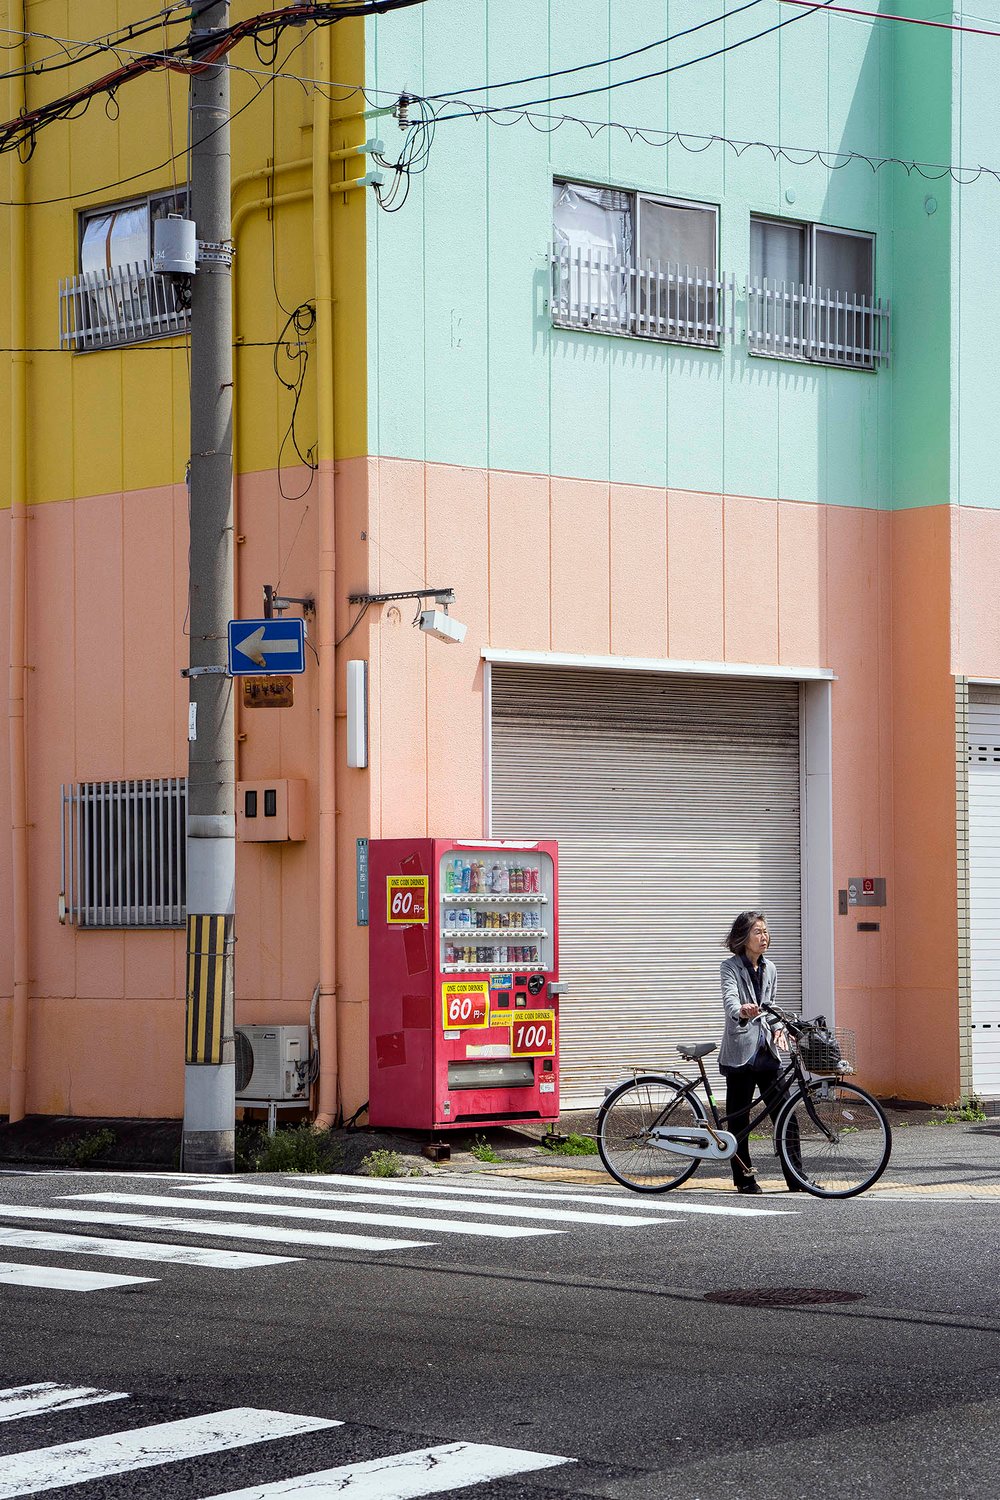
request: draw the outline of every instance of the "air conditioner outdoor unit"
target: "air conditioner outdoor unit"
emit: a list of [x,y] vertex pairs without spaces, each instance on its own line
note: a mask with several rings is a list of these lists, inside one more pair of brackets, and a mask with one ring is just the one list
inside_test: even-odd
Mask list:
[[307,1101],[309,1093],[309,1031],[306,1025],[273,1025],[236,1025],[236,1101]]

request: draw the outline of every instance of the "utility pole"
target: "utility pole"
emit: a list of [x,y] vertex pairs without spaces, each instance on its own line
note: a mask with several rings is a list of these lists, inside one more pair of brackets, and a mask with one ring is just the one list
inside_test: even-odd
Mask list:
[[[190,421],[189,724],[188,728],[186,1052],[182,1166],[186,1171],[233,1172],[235,1149],[234,934],[235,890],[235,756],[233,684],[227,673],[226,636],[233,600],[232,416],[231,187],[229,69],[226,57],[192,75],[190,87],[191,211],[198,243],[197,272],[192,279]],[[228,24],[229,0],[219,0],[192,18],[191,56],[197,62],[215,33]]]

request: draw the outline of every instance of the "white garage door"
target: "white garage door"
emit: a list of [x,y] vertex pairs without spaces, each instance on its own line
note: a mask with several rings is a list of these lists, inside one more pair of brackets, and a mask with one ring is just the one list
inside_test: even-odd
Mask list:
[[977,1093],[988,1096],[1000,1094],[1000,689],[970,687],[969,722],[969,835],[973,1085]]
[[719,964],[726,955],[721,943],[733,917],[744,908],[763,908],[771,925],[781,1004],[801,1008],[799,689],[796,683],[492,665],[492,833],[497,837],[556,838],[560,846],[560,977],[568,984],[561,1011],[563,1101],[571,1106],[599,1102],[607,1085],[632,1066],[677,1067],[676,1041],[720,1038]]

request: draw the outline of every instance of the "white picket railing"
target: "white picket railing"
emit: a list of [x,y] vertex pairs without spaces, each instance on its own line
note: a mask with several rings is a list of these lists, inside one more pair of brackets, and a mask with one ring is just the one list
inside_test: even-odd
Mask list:
[[111,347],[186,333],[190,326],[190,306],[185,303],[176,284],[167,277],[154,273],[148,262],[138,262],[99,272],[88,272],[60,281],[60,348],[78,351]]
[[888,363],[890,354],[890,304],[879,301],[775,280],[749,281],[747,289],[747,346],[751,353],[868,369]]
[[[736,313],[738,294],[734,275],[719,276],[700,268],[648,261],[638,266],[599,250],[556,245],[551,254],[550,314],[553,326],[718,348],[725,338],[735,342],[739,335]],[[751,279],[747,282],[743,334],[750,354],[871,370],[888,363],[890,355],[890,303],[783,282]]]

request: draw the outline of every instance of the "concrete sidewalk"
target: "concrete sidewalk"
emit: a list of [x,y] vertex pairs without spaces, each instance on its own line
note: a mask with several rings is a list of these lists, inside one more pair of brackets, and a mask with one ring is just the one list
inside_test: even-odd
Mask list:
[[[870,1192],[903,1200],[911,1197],[945,1199],[1000,1199],[1000,1119],[946,1122],[943,1111],[888,1109],[893,1136],[892,1154],[886,1172]],[[563,1157],[540,1149],[537,1141],[510,1131],[486,1133],[501,1160],[495,1164],[481,1163],[455,1140],[451,1164],[431,1171],[605,1186],[613,1184],[595,1156]],[[771,1142],[769,1134],[752,1139],[758,1179],[765,1192],[784,1195],[786,1190]],[[728,1163],[702,1163],[680,1192],[734,1192]],[[559,1128],[592,1134],[593,1117],[563,1118]]]

